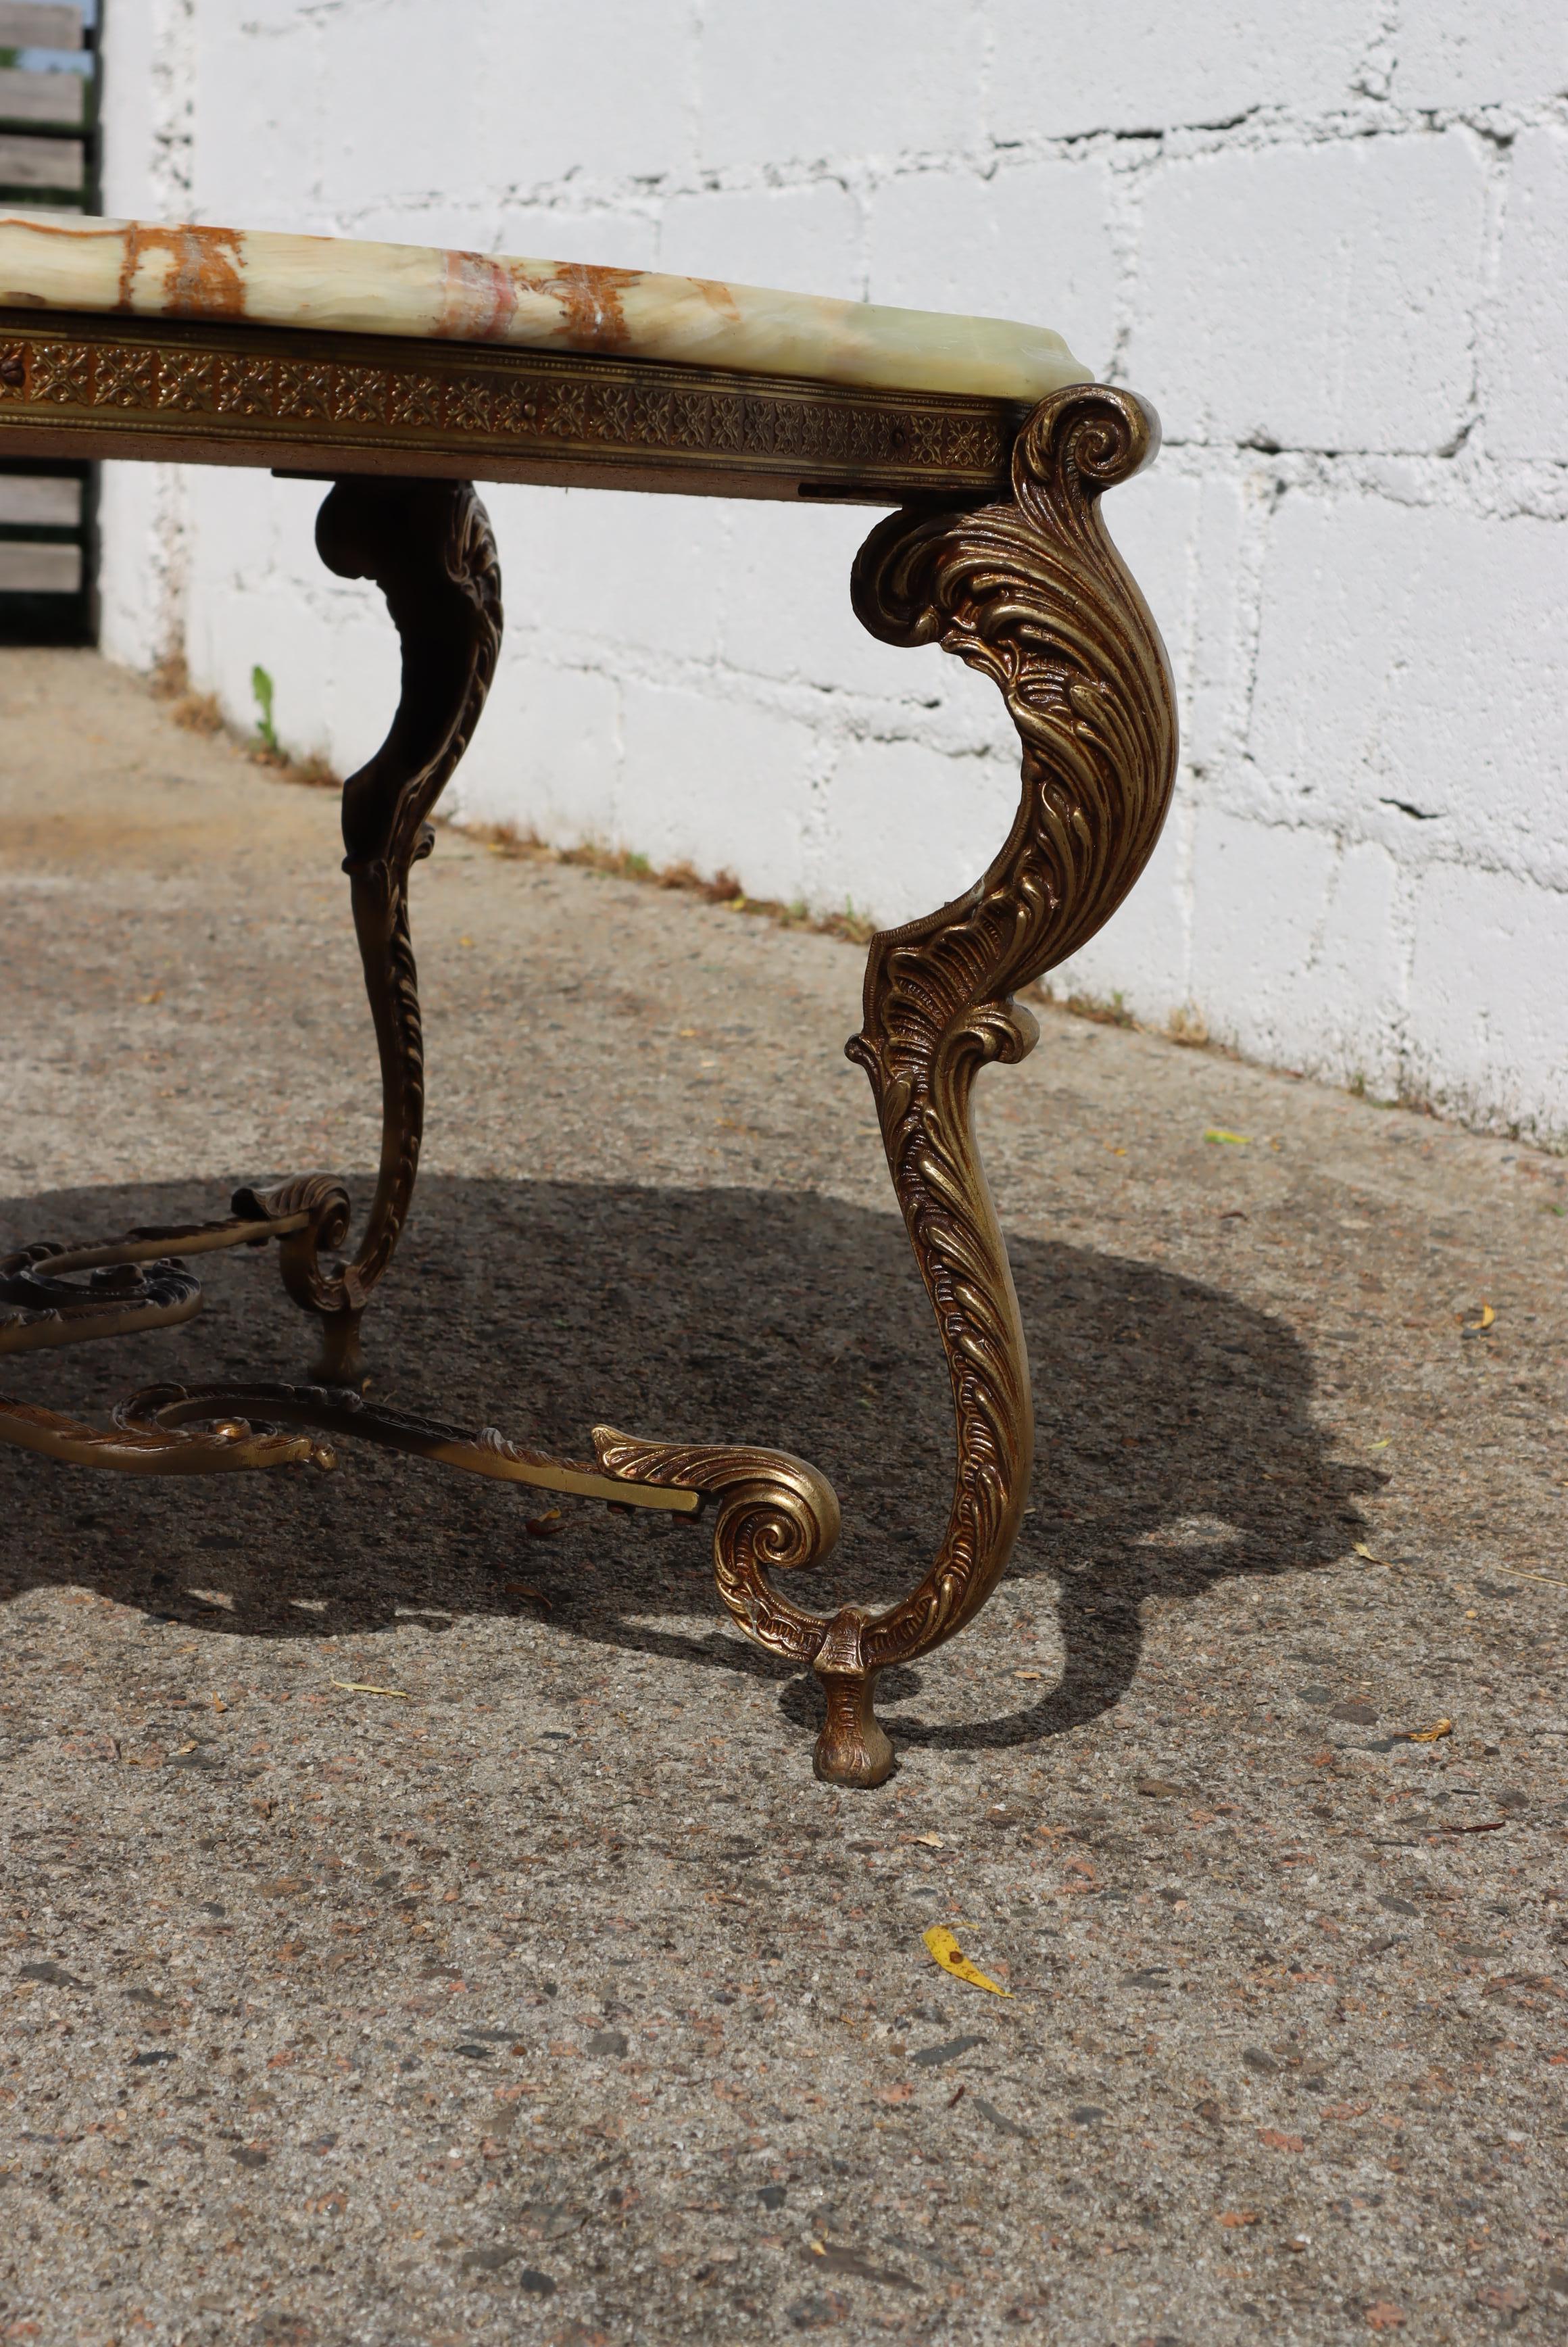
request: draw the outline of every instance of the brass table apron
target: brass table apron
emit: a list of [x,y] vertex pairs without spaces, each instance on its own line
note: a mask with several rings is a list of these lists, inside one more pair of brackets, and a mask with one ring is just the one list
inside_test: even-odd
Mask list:
[[1006,491],[1010,447],[1027,410],[1006,402],[938,394],[894,393],[668,364],[373,336],[0,308],[0,425],[5,454],[56,457],[138,457],[347,475],[372,474],[897,505],[922,498],[981,500]]
[[[237,1192],[226,1220],[134,1232],[96,1248],[34,1245],[0,1262],[0,1353],[175,1324],[200,1308],[190,1257],[222,1247],[277,1245],[284,1286],[321,1332],[311,1383],[151,1387],[121,1404],[106,1430],[0,1395],[0,1439],[77,1464],[155,1473],[220,1472],[334,1460],[329,1437],[365,1440],[474,1471],[625,1507],[712,1512],[719,1595],[747,1636],[815,1670],[827,1704],[814,1765],[825,1779],[865,1788],[890,1774],[894,1749],[873,1708],[877,1674],[949,1638],[979,1609],[1007,1565],[1027,1499],[1034,1443],[1027,1354],[1006,1251],[975,1143],[970,1097],[982,1067],[1022,1059],[1038,1031],[1014,996],[1086,944],[1148,863],[1169,803],[1177,753],[1173,688],[1154,621],[1103,528],[1098,501],[1155,453],[1158,420],[1134,394],[1091,384],[1055,391],[1031,411],[977,398],[868,391],[660,364],[379,338],[0,310],[0,456],[125,456],[254,466],[330,477],[315,535],[330,569],[377,581],[402,641],[402,693],[385,743],[343,786],[344,864],[381,1065],[384,1136],[375,1194],[352,1256],[348,1193],[324,1174]],[[408,874],[434,843],[428,818],[474,731],[496,666],[502,625],[497,558],[474,478],[897,506],[874,528],[853,568],[852,605],[866,628],[892,644],[938,643],[993,680],[1020,737],[1022,793],[1012,828],[984,876],[958,899],[871,940],[860,1031],[846,1047],[871,1081],[890,1173],[948,1362],[958,1446],[948,1524],[920,1585],[880,1614],[851,1604],[830,1617],[798,1605],[774,1576],[820,1563],[838,1537],[837,1497],[815,1468],[779,1451],[653,1441],[596,1427],[592,1460],[566,1460],[365,1402],[360,1321],[407,1217],[418,1169],[425,1093],[419,1001],[408,918]]]

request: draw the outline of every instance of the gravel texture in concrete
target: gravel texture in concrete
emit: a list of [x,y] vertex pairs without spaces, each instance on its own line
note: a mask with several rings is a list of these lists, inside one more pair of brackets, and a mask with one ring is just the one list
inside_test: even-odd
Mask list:
[[[979,1120],[1033,1349],[1040,1462],[1016,1565],[971,1632],[883,1686],[900,1767],[875,1794],[815,1783],[815,1683],[744,1645],[716,1606],[702,1531],[563,1504],[384,1456],[198,1484],[97,1477],[1,1450],[5,1928],[0,1963],[0,2338],[60,2347],[238,2341],[279,2347],[765,2341],[881,2332],[919,2342],[1553,2340],[1568,2323],[1562,2099],[1568,2079],[1562,1512],[1567,1186],[1557,1161],[1146,1036],[1049,1013],[1033,1059],[984,1081]],[[429,1023],[430,1136],[415,1214],[366,1327],[381,1398],[579,1451],[596,1419],[653,1435],[783,1443],[834,1477],[846,1529],[820,1594],[888,1596],[920,1573],[942,1517],[951,1449],[945,1378],[845,1037],[856,1024],[861,958],[851,946],[548,861],[506,859],[448,830],[415,886]],[[229,744],[179,732],[135,681],[81,653],[0,656],[2,1245],[221,1210],[235,1182],[374,1163],[374,1081],[330,794],[282,786]],[[212,1259],[203,1316],[169,1334],[9,1360],[5,1390],[92,1414],[152,1378],[302,1374],[311,1338],[265,1255]],[[922,1936],[942,1923],[1005,1995],[944,1974]]]

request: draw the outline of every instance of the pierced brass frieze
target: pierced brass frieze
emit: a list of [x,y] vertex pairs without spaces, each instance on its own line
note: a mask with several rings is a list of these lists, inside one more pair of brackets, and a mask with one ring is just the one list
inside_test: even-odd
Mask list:
[[115,317],[52,315],[46,328],[19,313],[0,311],[0,435],[21,453],[171,456],[335,472],[461,473],[466,478],[580,480],[729,495],[842,497],[895,505],[915,496],[985,497],[1002,487],[1020,412],[1008,403],[953,395],[887,392],[601,356]]

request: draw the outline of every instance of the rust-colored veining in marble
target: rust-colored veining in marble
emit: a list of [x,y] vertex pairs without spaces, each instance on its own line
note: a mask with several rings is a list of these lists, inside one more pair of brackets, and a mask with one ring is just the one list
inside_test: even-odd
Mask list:
[[521,292],[547,296],[558,302],[562,313],[559,337],[570,347],[581,351],[616,351],[627,346],[630,333],[624,316],[621,295],[642,280],[644,272],[564,262],[533,277],[523,273],[517,264],[510,266],[514,282]]
[[130,221],[122,231],[122,258],[118,281],[118,305],[123,311],[132,309],[135,282],[142,261],[159,252],[168,253],[169,263],[164,284],[163,313],[176,316],[240,318],[245,314],[244,265],[240,253],[241,231],[190,224],[162,226]]
[[517,308],[517,285],[507,265],[492,257],[452,249],[442,253],[442,299],[432,330],[436,336],[460,340],[503,340]]
[[740,323],[742,313],[731,287],[723,281],[692,278],[688,282],[696,292],[718,313],[732,323]]
[[62,238],[79,243],[110,233],[119,234],[118,231],[108,231],[72,217],[62,222],[51,221],[36,215],[19,216],[8,213],[4,220],[6,227],[25,229],[28,234]]

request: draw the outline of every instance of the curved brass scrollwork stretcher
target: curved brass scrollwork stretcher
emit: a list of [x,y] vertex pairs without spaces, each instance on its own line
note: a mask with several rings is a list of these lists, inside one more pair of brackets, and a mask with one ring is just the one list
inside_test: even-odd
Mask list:
[[432,844],[428,819],[472,733],[495,670],[502,619],[495,550],[483,508],[467,482],[341,479],[317,523],[329,567],[380,584],[403,642],[403,695],[386,743],[343,787],[345,866],[380,1057],[384,1109],[381,1169],[363,1238],[350,1261],[334,1262],[350,1228],[347,1192],[323,1174],[237,1194],[227,1222],[138,1232],[100,1249],[28,1248],[0,1264],[0,1353],[176,1323],[200,1307],[188,1257],[217,1248],[276,1243],[287,1292],[322,1325],[313,1384],[151,1389],[123,1406],[107,1431],[0,1397],[0,1438],[77,1463],[152,1472],[205,1472],[332,1460],[329,1437],[363,1438],[468,1470],[626,1505],[712,1512],[720,1598],[748,1637],[815,1670],[827,1700],[815,1765],[823,1778],[868,1788],[888,1776],[894,1752],[873,1708],[877,1673],[948,1639],[977,1613],[1007,1565],[1029,1491],[1033,1430],[1026,1347],[1003,1241],[975,1143],[971,1093],[983,1067],[1022,1060],[1038,1033],[1016,994],[1079,949],[1120,904],[1148,860],[1170,801],[1177,743],[1172,681],[1153,618],[1102,524],[1100,496],[1137,471],[1158,445],[1153,414],[1129,392],[1077,384],[1045,398],[1017,431],[1007,495],[905,507],[875,527],[854,568],[853,607],[869,630],[895,645],[938,643],[993,680],[1021,740],[1021,797],[1011,832],[982,879],[963,897],[871,942],[861,1031],[846,1048],[870,1079],[893,1184],[934,1310],[951,1378],[958,1450],[948,1526],[920,1586],[884,1612],[811,1613],[774,1583],[825,1558],[840,1530],[836,1495],[818,1471],[781,1452],[649,1441],[599,1427],[593,1461],[564,1460],[372,1407],[362,1399],[361,1317],[394,1252],[415,1189],[425,1101],[420,1017],[406,903],[409,869]]

